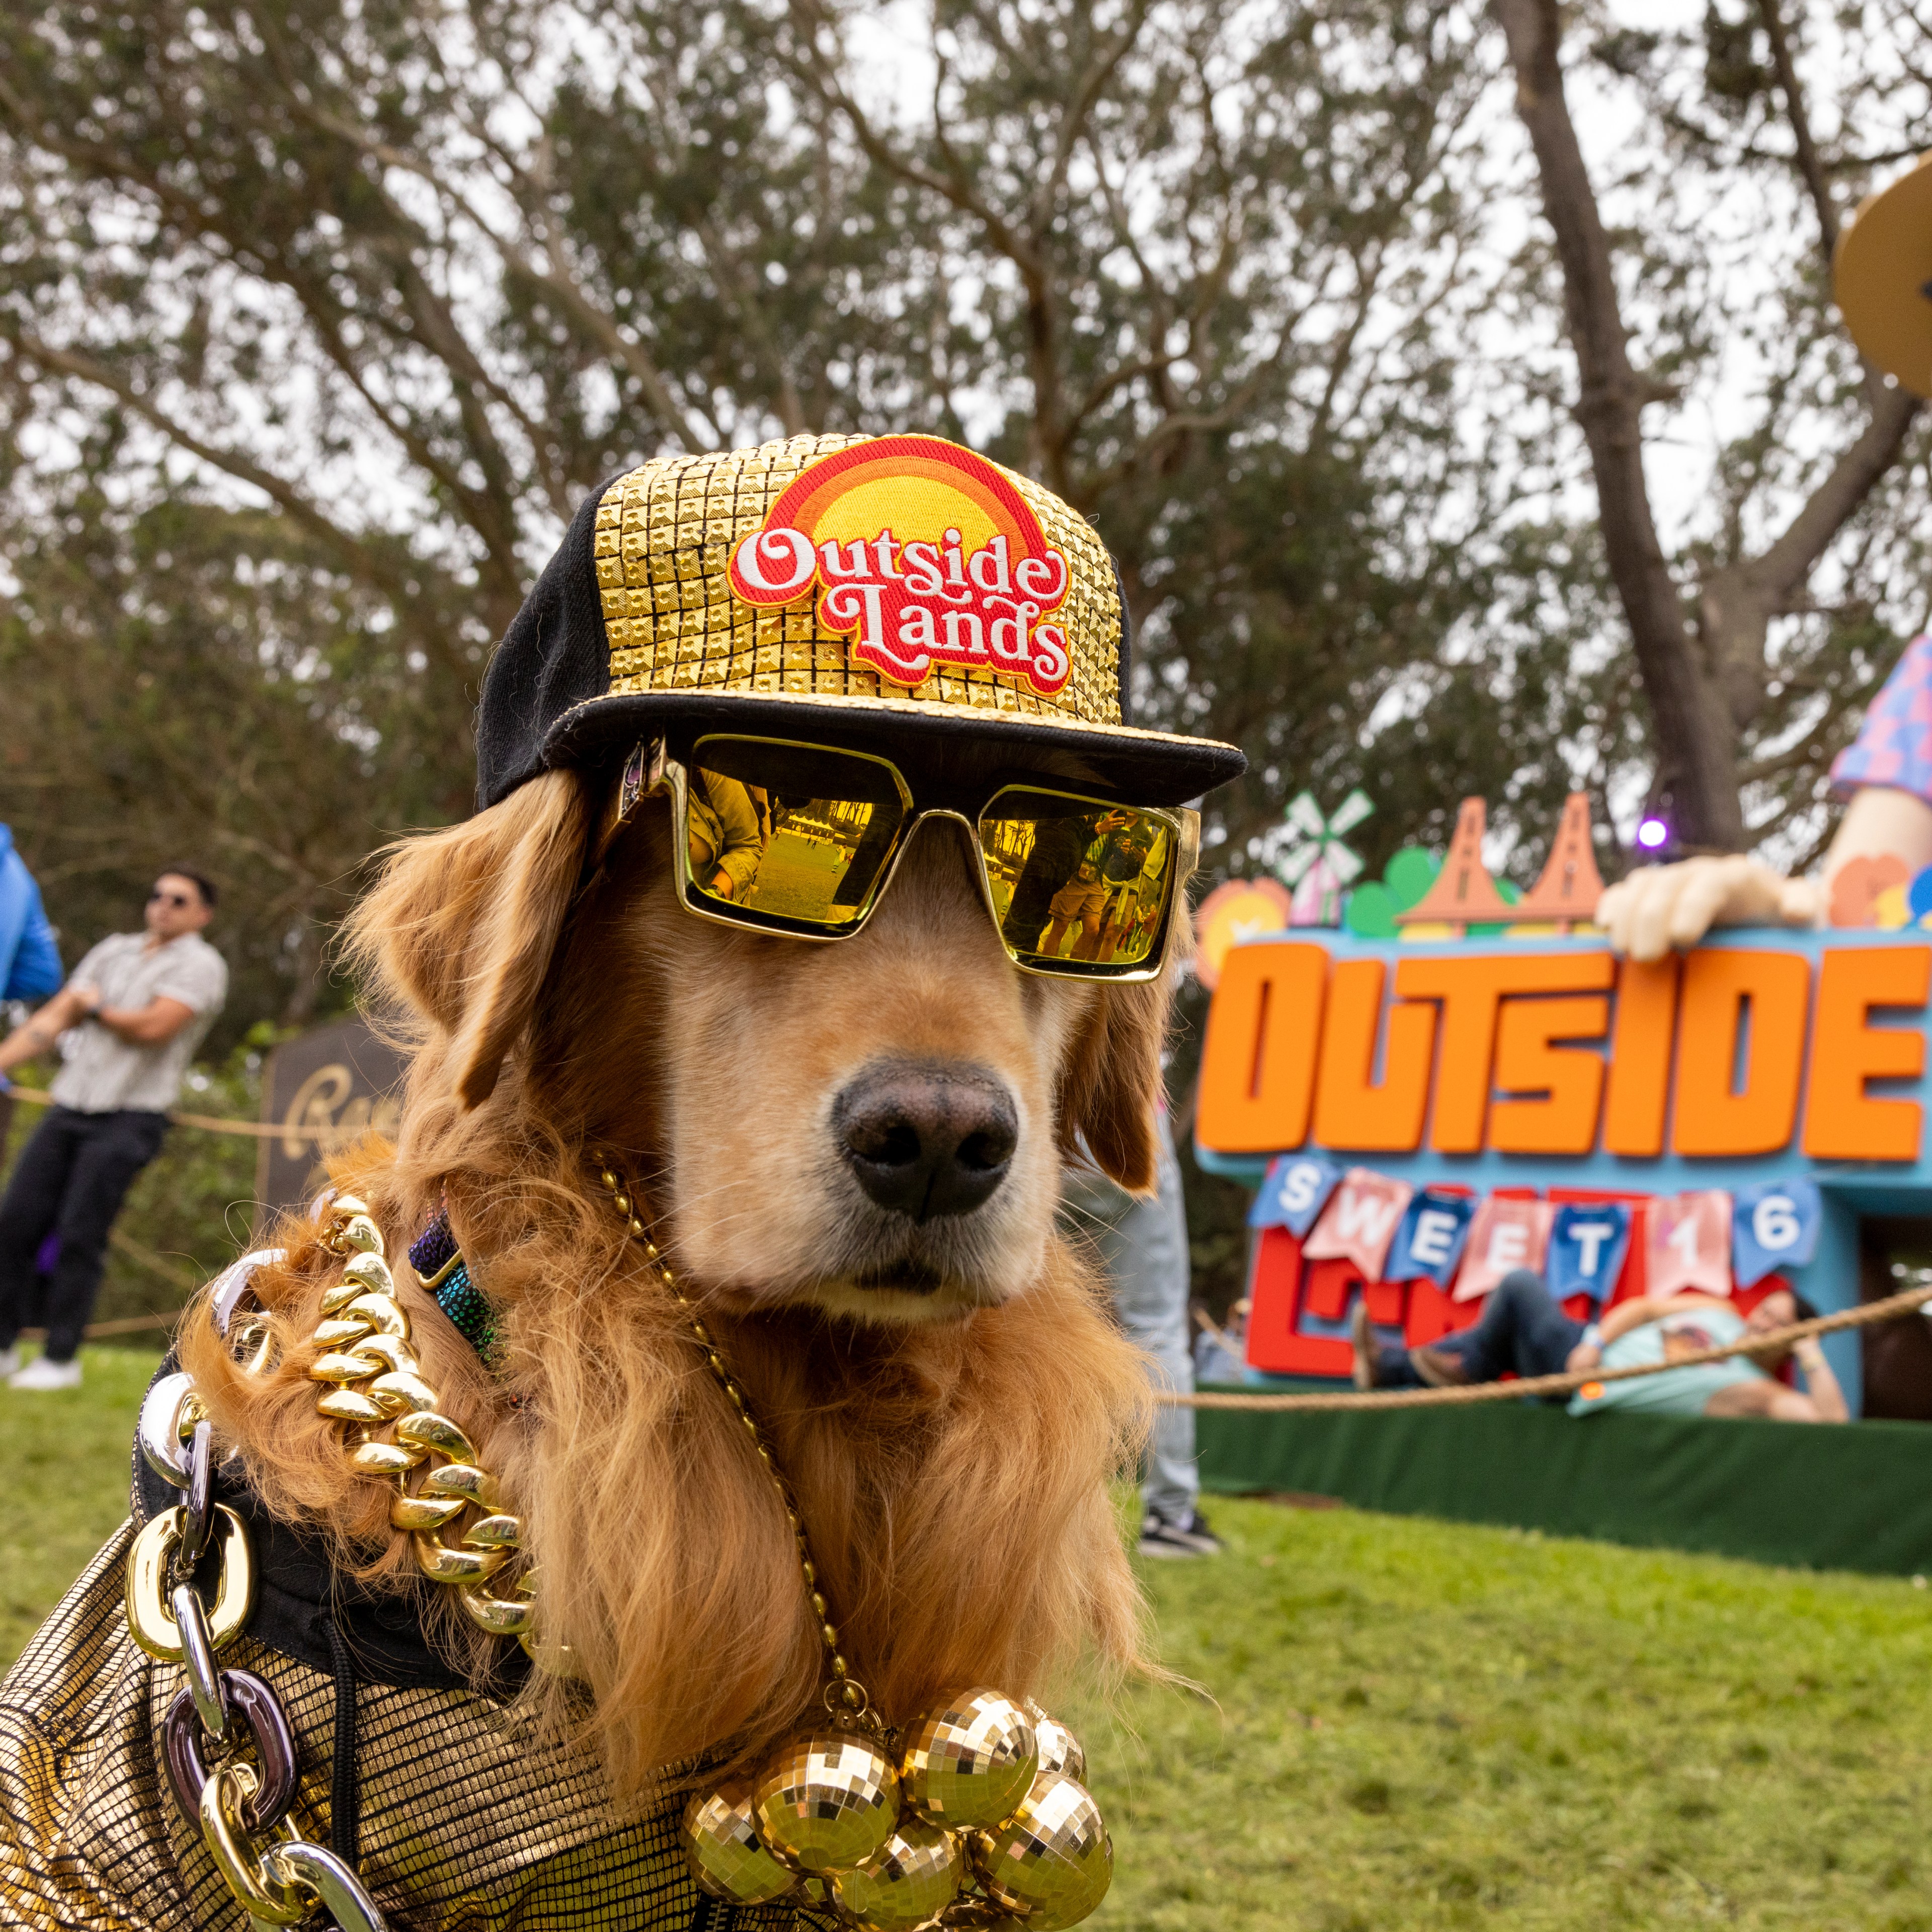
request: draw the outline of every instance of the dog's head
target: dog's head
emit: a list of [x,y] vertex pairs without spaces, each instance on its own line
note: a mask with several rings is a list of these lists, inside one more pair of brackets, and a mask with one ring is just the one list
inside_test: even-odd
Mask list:
[[1124,1188],[1142,1192],[1154,1179],[1153,1122],[1168,986],[1074,981],[1024,974],[1010,961],[980,892],[964,829],[945,819],[922,824],[865,929],[832,944],[763,935],[693,916],[676,896],[667,804],[646,800],[585,879],[602,790],[574,772],[538,778],[467,824],[403,846],[358,920],[361,958],[427,1024],[416,1082],[464,1107],[533,1108],[563,1136],[610,1148],[645,1180],[661,1240],[704,1290],[747,1311],[793,1304],[887,1324],[944,1321],[1021,1293],[1038,1275],[1053,1227],[1060,1163],[1080,1148]]

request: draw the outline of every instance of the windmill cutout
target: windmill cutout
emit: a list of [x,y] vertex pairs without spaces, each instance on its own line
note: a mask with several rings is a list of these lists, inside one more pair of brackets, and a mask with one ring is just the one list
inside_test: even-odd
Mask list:
[[1574,925],[1590,921],[1604,888],[1594,856],[1588,795],[1578,791],[1568,795],[1548,860],[1532,892],[1510,910],[1513,919],[1521,922],[1556,922],[1560,933],[1568,934]]
[[1509,923],[1520,917],[1522,908],[1504,900],[1482,862],[1481,845],[1486,822],[1486,802],[1478,796],[1462,801],[1449,850],[1440,873],[1424,898],[1412,907],[1394,914],[1397,925],[1438,924],[1454,926],[1459,938],[1470,923]]
[[1298,927],[1335,926],[1340,922],[1340,891],[1361,873],[1364,861],[1341,841],[1343,836],[1374,812],[1374,803],[1361,789],[1352,790],[1332,816],[1324,818],[1313,795],[1306,790],[1295,796],[1286,808],[1285,823],[1298,836],[1276,862],[1277,876],[1292,890],[1289,924]]

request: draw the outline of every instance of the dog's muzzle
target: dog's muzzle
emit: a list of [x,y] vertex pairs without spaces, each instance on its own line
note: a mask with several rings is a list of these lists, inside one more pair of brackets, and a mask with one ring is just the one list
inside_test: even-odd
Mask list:
[[867,1066],[842,1089],[833,1102],[830,1124],[840,1154],[866,1194],[879,1207],[922,1226],[937,1218],[969,1215],[992,1198],[1006,1176],[1018,1138],[1015,1102],[1006,1084],[986,1069],[970,1064],[886,1059]]

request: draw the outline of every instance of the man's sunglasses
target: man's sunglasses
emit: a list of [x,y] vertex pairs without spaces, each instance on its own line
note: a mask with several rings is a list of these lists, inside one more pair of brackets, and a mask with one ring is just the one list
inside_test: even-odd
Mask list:
[[686,908],[698,916],[765,932],[823,942],[849,938],[862,929],[887,887],[916,827],[926,818],[949,818],[964,828],[973,848],[982,895],[1007,955],[1023,970],[1046,975],[1122,981],[1150,980],[1159,974],[1177,897],[1198,857],[1198,818],[1195,812],[1138,807],[1030,782],[995,782],[965,791],[928,787],[922,796],[892,761],[869,754],[790,740],[723,734],[703,737],[674,756],[660,741],[634,752],[612,802],[604,845],[640,797],[657,792],[671,800],[676,890]]
[[177,908],[184,909],[190,907],[196,902],[189,895],[177,892],[166,891],[157,888],[148,895],[148,904],[160,902]]

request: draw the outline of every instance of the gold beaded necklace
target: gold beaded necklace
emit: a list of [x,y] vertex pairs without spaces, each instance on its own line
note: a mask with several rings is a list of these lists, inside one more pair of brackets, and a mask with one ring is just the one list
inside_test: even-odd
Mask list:
[[737,1413],[780,1503],[794,1539],[806,1592],[816,1616],[834,1684],[828,1688],[828,1702],[857,1720],[868,1715],[869,1701],[863,1686],[852,1678],[819,1583],[818,1572],[796,1502],[751,1410],[742,1388],[731,1375],[694,1305],[691,1302],[639,1216],[630,1194],[602,1154],[593,1152],[601,1180],[662,1286],[675,1300],[716,1380]]

